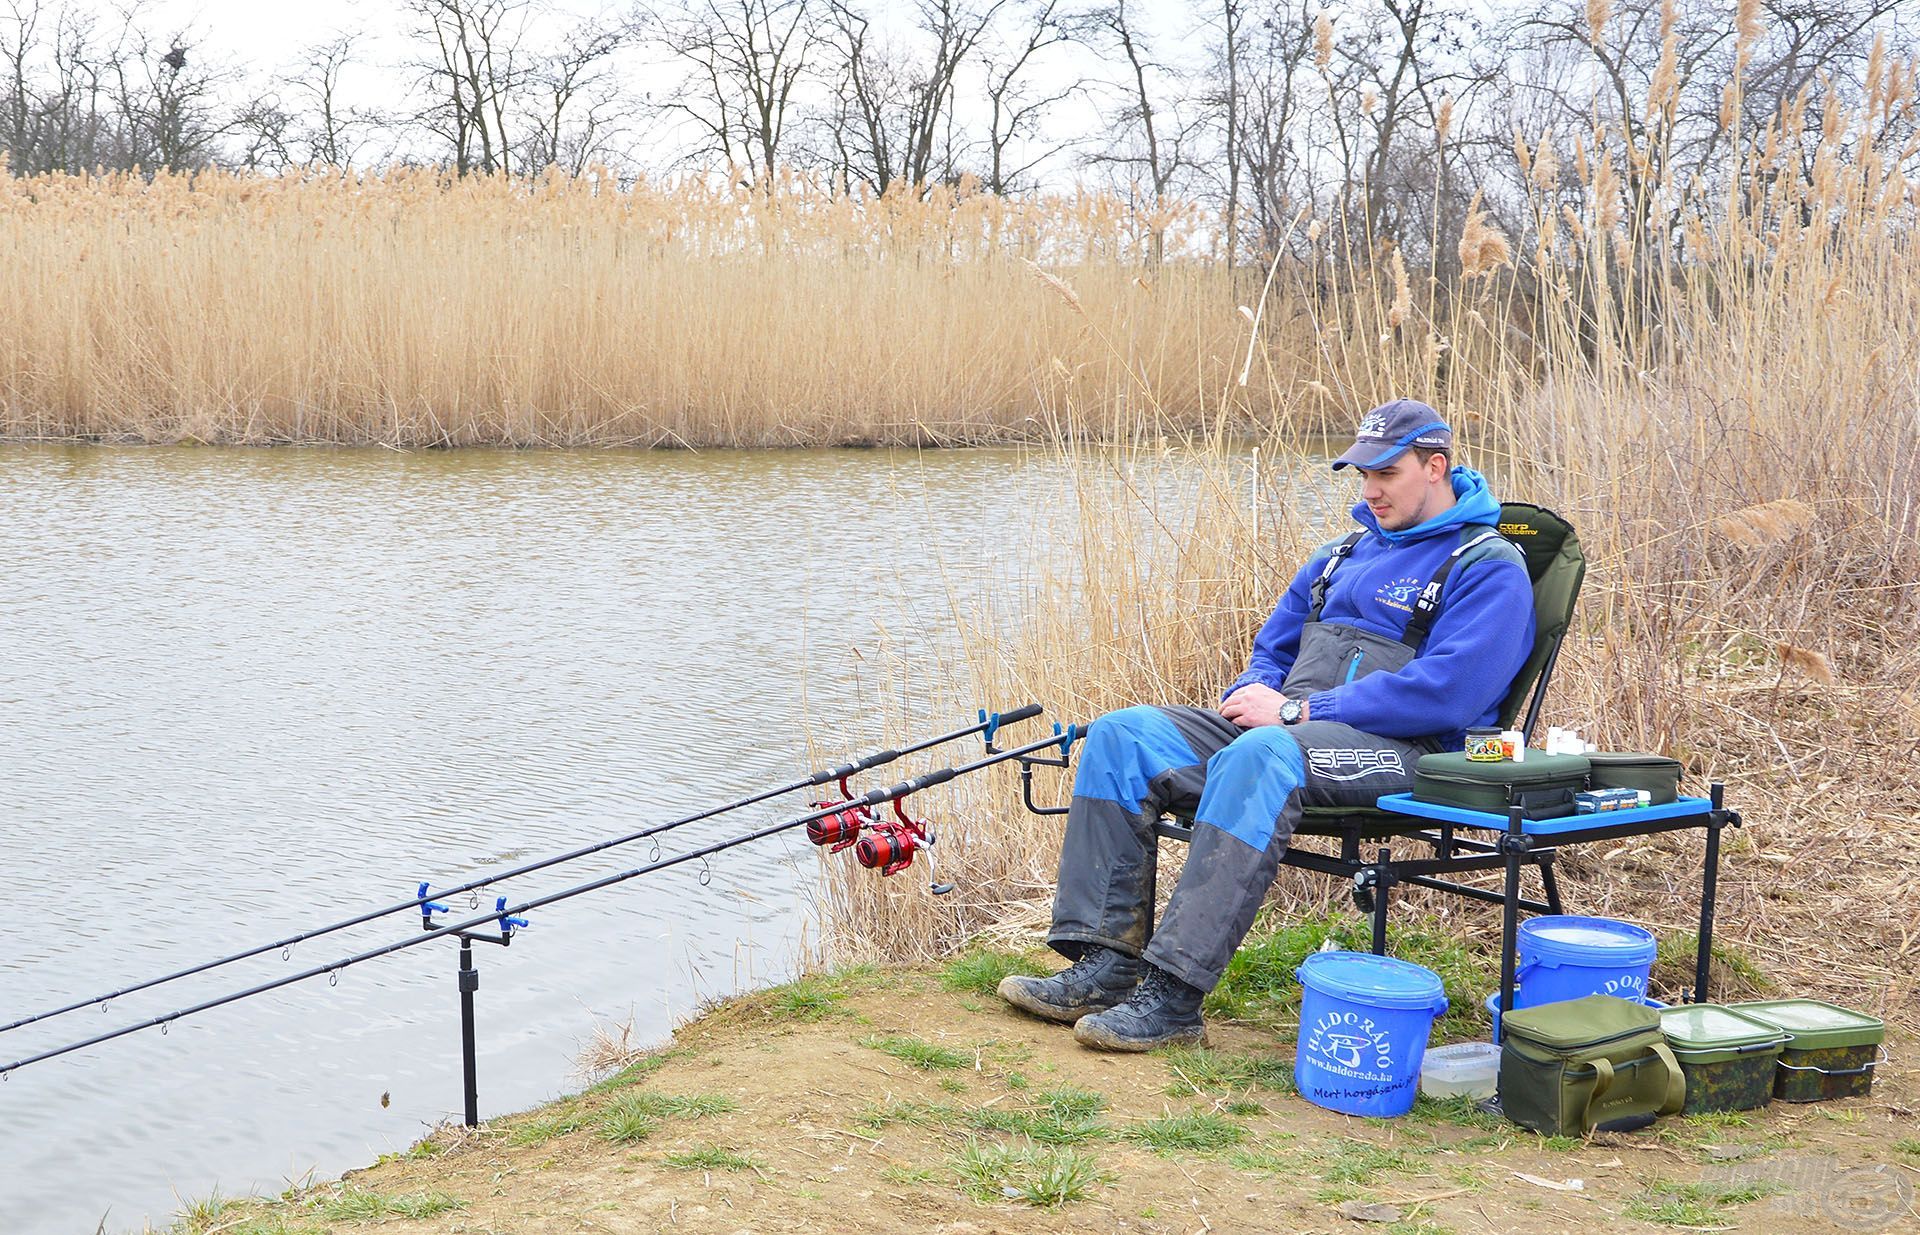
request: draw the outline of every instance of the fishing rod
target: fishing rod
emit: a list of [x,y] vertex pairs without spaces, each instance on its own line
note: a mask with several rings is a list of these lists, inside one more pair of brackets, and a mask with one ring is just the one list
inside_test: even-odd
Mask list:
[[438,939],[459,936],[465,945],[476,928],[501,923],[500,943],[511,937],[511,929],[529,912],[800,827],[852,806],[871,809],[1001,763],[1032,756],[1051,747],[1058,747],[1063,757],[1080,735],[1077,725],[1022,747],[996,751],[971,762],[930,772],[885,788],[876,788],[845,802],[827,804],[818,810],[683,853],[651,862],[509,906],[503,896],[494,911],[429,929],[406,939],[350,955],[232,993],[210,999],[0,1065],[0,1081],[21,1068],[98,1045],[157,1026],[163,1033],[177,1020],[325,975],[335,985],[341,970]]
[[[722,805],[613,839],[602,841],[432,893],[432,897],[450,897],[478,891],[500,881],[519,877],[753,805],[788,792],[838,782],[848,797],[847,778],[918,752],[984,731],[990,751],[998,728],[1040,715],[1043,709],[1035,703],[1002,714],[980,711],[977,723],[900,747],[880,750],[861,758]],[[98,995],[19,1019],[0,1027],[0,1034],[96,1005],[103,1007],[112,1000],[194,976],[277,950],[289,952],[294,946],[398,912],[420,910],[429,902],[429,884],[422,883],[415,898],[363,912],[342,920]]]

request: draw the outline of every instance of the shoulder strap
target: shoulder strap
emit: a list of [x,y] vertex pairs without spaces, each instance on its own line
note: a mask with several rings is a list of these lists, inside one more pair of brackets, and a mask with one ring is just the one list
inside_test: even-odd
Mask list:
[[1331,576],[1336,568],[1351,552],[1367,533],[1362,530],[1350,534],[1332,550],[1321,572],[1311,586],[1311,606],[1307,621],[1312,622],[1320,621],[1325,604]]
[[1501,539],[1500,533],[1491,527],[1458,545],[1443,562],[1438,570],[1422,590],[1414,605],[1414,612],[1403,630],[1401,641],[1417,653],[1424,643],[1438,614],[1446,581],[1458,562],[1468,551],[1490,539]]

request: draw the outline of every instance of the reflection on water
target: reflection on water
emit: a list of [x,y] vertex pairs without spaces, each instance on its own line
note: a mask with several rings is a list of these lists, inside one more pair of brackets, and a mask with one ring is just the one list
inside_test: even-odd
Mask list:
[[[962,580],[1006,553],[1004,519],[1020,522],[1043,466],[1013,453],[436,454],[0,448],[0,845],[8,862],[7,948],[0,952],[0,1021],[409,895],[419,879],[441,882],[661,821],[803,772],[805,722],[832,716],[833,755],[880,745],[878,728],[855,711],[848,648],[871,642],[878,622],[910,647],[930,648],[949,626],[947,589],[931,558]],[[0,1088],[0,1233],[118,1229],[164,1220],[179,1196],[275,1188],[316,1168],[323,1177],[409,1143],[460,1106],[455,948],[431,944],[299,986],[22,1071]],[[482,949],[480,1082],[483,1115],[520,1109],[577,1085],[572,1063],[596,1022],[633,1018],[638,1039],[658,1038],[700,998],[776,977],[794,956],[800,885],[816,868],[804,839],[783,836],[716,862],[710,889],[685,868],[551,908],[509,949]],[[418,923],[400,917],[0,1037],[5,1060],[394,939]],[[647,854],[620,850],[515,884],[528,896],[640,863]],[[670,836],[667,852],[800,810],[791,800]]]

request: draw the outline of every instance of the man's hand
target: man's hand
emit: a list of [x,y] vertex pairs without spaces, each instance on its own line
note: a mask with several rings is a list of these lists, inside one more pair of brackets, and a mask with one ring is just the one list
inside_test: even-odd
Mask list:
[[[1244,729],[1281,723],[1278,711],[1286,699],[1280,692],[1259,683],[1251,683],[1238,689],[1221,705],[1220,712],[1230,721]],[[1304,700],[1301,721],[1307,719],[1306,704]]]

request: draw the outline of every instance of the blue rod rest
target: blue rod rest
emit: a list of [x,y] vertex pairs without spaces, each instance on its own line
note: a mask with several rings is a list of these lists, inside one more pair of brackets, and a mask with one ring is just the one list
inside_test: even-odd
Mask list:
[[418,884],[416,898],[420,903],[422,922],[427,929],[432,929],[432,916],[434,912],[445,913],[449,912],[448,906],[427,900],[430,885],[427,881],[423,881]]

